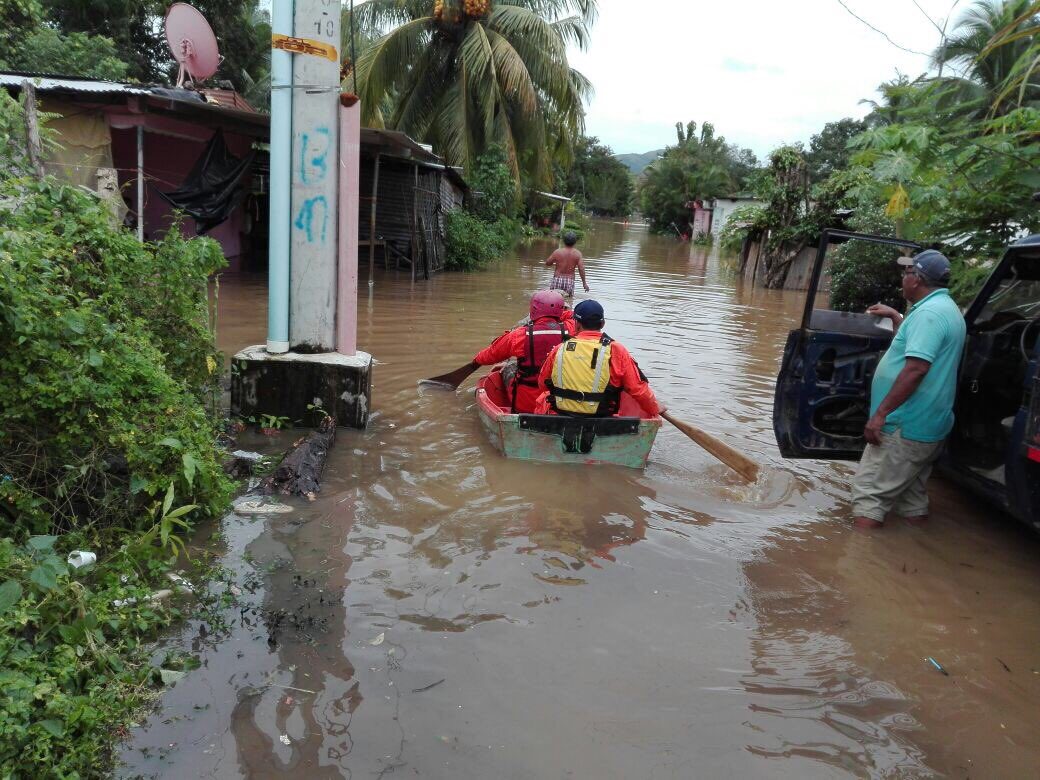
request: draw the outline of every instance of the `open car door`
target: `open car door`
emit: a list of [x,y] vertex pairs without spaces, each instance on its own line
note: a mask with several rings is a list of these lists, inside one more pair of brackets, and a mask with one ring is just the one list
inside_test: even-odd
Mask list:
[[863,430],[868,418],[870,385],[877,363],[893,337],[892,321],[859,312],[836,311],[830,308],[829,284],[822,290],[821,281],[830,281],[823,273],[837,246],[853,241],[868,242],[891,254],[893,265],[898,257],[921,249],[920,245],[907,241],[839,230],[824,230],[810,280],[801,326],[789,333],[775,390],[773,421],[777,444],[783,457],[858,460],[865,445]]
[[965,314],[967,337],[955,408],[956,424],[948,442],[943,465],[955,471],[959,480],[993,500],[1015,516],[1040,529],[1040,377],[1037,370],[1040,353],[1040,236],[1029,236],[1010,245]]

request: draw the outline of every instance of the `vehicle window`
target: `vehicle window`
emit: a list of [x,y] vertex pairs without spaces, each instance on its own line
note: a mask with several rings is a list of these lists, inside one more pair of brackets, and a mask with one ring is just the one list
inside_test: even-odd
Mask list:
[[828,249],[823,275],[815,303],[815,308],[861,313],[874,303],[883,303],[901,311],[906,307],[901,292],[901,271],[896,261],[904,252],[900,248],[853,239],[839,245],[831,245]]
[[896,261],[907,249],[855,239],[840,244],[831,244],[828,248],[813,304],[809,327],[813,329],[867,335],[882,335],[893,332],[891,320],[866,314],[866,309],[880,302],[903,313],[905,305],[901,290],[901,270]]
[[1032,320],[1040,318],[1040,279],[1030,278],[1021,273],[1021,269],[1015,268],[1009,277],[1001,281],[997,288],[991,295],[975,320],[976,326],[1021,320]]

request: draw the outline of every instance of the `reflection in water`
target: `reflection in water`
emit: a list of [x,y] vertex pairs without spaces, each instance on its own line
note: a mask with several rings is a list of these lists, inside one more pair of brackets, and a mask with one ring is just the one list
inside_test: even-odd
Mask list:
[[[417,776],[429,778],[581,778],[1029,776],[1040,758],[1031,729],[1040,714],[1038,545],[945,487],[937,490],[934,528],[862,537],[846,529],[848,465],[779,460],[770,428],[774,378],[788,330],[800,317],[802,295],[744,287],[730,257],[625,226],[601,222],[584,245],[592,294],[606,306],[608,332],[627,345],[673,412],[732,442],[767,467],[765,479],[749,487],[670,426],[660,431],[647,470],[566,467],[506,461],[484,440],[469,384],[457,394],[416,388],[416,379],[454,368],[519,318],[549,273],[540,262],[556,245],[539,239],[484,273],[446,274],[413,285],[404,275],[385,274],[360,294],[359,343],[376,357],[370,429],[340,434],[316,502],[295,502],[293,514],[256,519],[229,517],[221,527],[240,602],[228,611],[228,634],[201,639],[195,622],[167,643],[199,654],[203,666],[175,685],[122,752],[122,776],[302,778]],[[264,339],[264,280],[224,277],[220,298],[222,347],[229,352]],[[952,670],[948,679],[921,662],[930,655]]]

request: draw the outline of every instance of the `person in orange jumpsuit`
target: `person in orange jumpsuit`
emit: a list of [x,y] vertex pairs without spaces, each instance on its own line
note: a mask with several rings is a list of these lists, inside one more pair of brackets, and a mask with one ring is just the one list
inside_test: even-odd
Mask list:
[[[658,401],[638,365],[624,346],[612,340],[602,332],[605,321],[603,306],[594,300],[588,299],[579,303],[573,311],[578,331],[570,342],[556,346],[544,362],[538,376],[538,388],[542,391],[535,409],[535,414],[563,414],[573,416],[600,417],[617,415],[621,391],[628,393],[648,415],[653,416],[665,410],[665,406]],[[596,372],[597,356],[609,349],[609,375],[603,376],[602,367]],[[590,381],[583,387],[567,387],[576,377],[581,378],[583,371]],[[581,360],[583,364],[580,371],[563,370],[566,361]]]
[[553,348],[574,334],[576,329],[572,312],[566,308],[564,297],[559,292],[546,290],[535,293],[531,299],[529,312],[531,322],[506,332],[474,356],[473,363],[480,365],[493,365],[513,358],[517,358],[517,371],[508,388],[513,413],[533,413],[540,392],[537,382],[538,373],[545,358]]

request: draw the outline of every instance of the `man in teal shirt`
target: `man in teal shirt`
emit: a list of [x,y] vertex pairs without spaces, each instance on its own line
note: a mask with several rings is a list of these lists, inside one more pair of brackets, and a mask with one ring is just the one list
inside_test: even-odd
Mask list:
[[916,524],[928,518],[927,478],[953,425],[953,405],[966,328],[962,314],[948,292],[950,265],[946,257],[934,250],[924,250],[912,258],[900,258],[898,262],[903,266],[902,291],[910,306],[905,318],[893,309],[879,304],[868,308],[868,313],[892,319],[897,334],[876,368],[871,387],[871,415],[863,433],[868,442],[852,484],[854,523],[861,528],[880,528],[890,510]]

